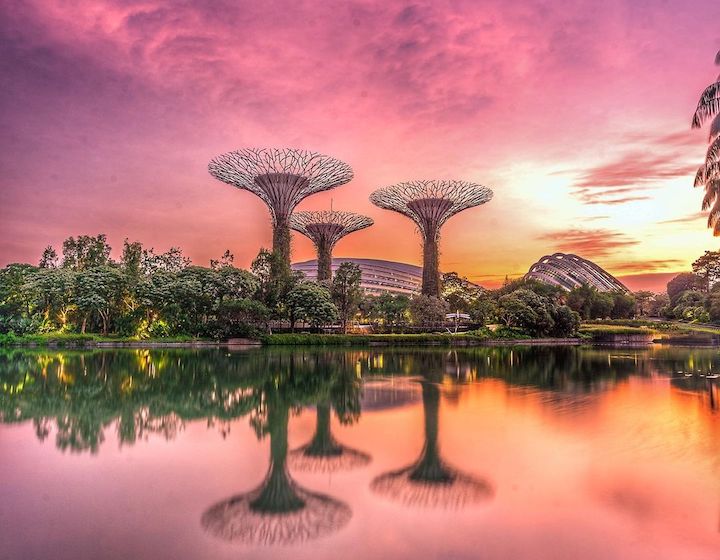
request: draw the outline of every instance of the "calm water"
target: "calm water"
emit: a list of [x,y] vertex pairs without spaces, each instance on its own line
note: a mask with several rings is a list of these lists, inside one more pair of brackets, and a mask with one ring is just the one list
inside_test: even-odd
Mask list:
[[0,354],[0,558],[17,559],[429,558],[630,559],[716,559],[720,557],[720,424],[715,383],[704,376],[720,372],[719,350],[658,347],[644,350],[571,348],[488,348],[464,350],[227,350],[13,351]]

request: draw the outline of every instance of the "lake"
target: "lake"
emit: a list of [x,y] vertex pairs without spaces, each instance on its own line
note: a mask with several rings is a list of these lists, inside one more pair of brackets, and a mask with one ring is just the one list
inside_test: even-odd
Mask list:
[[716,376],[720,371],[719,349],[656,346],[640,349],[566,347],[355,349],[259,348],[235,351],[225,349],[5,350],[0,353],[0,559],[21,559],[453,558],[514,559],[717,559],[720,555],[720,424]]

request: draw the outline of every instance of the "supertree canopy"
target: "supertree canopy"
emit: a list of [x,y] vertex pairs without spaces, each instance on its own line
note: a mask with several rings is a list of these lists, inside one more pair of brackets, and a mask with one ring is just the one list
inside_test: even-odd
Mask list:
[[423,238],[423,273],[422,294],[439,297],[441,289],[439,266],[439,251],[438,244],[442,225],[452,216],[468,208],[484,204],[492,198],[493,193],[489,188],[469,182],[449,180],[421,180],[401,183],[380,189],[372,193],[370,197],[371,202],[381,208],[394,211],[411,218],[417,225]]
[[332,251],[336,243],[345,236],[351,233],[370,226],[375,222],[370,218],[356,213],[328,210],[330,211],[307,211],[292,213],[290,220],[290,228],[301,233],[313,241],[316,248],[318,261],[317,276],[317,281],[330,280],[332,275],[331,267],[332,259]]
[[312,194],[334,188],[350,181],[354,173],[348,164],[328,156],[305,150],[269,148],[248,148],[222,154],[210,161],[208,168],[210,173],[218,179],[235,187],[249,191],[262,199],[270,210],[273,226],[273,249],[289,266],[290,258],[290,237],[289,222],[292,211],[303,199]]

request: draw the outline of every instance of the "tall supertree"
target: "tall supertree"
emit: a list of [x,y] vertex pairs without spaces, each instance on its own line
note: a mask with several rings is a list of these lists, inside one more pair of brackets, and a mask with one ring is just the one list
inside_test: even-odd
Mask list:
[[269,148],[249,148],[230,152],[215,157],[208,165],[209,172],[218,179],[235,187],[249,191],[262,199],[269,208],[273,225],[273,251],[280,256],[285,264],[289,267],[290,259],[290,231],[289,227],[290,215],[298,204],[309,195],[334,188],[350,181],[354,173],[348,164],[328,156],[305,150]]
[[370,195],[371,202],[381,208],[394,211],[411,218],[416,224],[423,238],[423,271],[422,294],[439,297],[441,290],[439,267],[439,240],[441,227],[452,216],[468,208],[484,204],[492,198],[493,193],[489,188],[469,182],[449,180],[444,181],[422,180],[401,183],[377,190]]
[[292,213],[290,220],[290,228],[301,233],[313,241],[317,251],[317,281],[331,280],[332,274],[331,264],[332,260],[332,252],[335,245],[340,239],[351,233],[370,226],[375,222],[370,218],[356,213],[328,210],[330,211],[307,211]]

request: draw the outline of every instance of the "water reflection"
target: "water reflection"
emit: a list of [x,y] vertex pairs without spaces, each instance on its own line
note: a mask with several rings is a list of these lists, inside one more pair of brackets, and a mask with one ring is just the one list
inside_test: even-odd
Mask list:
[[[0,423],[28,426],[0,426],[0,439],[4,444],[0,498],[0,557],[55,557],[90,557],[127,558],[150,545],[156,557],[228,558],[287,555],[287,549],[266,546],[308,543],[303,553],[331,558],[348,552],[355,557],[415,557],[431,554],[438,541],[453,549],[446,556],[469,557],[487,543],[488,557],[573,557],[568,551],[591,551],[585,558],[656,558],[633,547],[646,534],[661,543],[665,559],[715,556],[683,556],[685,543],[716,552],[720,459],[716,377],[720,370],[718,350],[656,347],[646,349],[524,348],[443,349],[259,349],[230,353],[221,350],[85,351],[16,350],[0,352]],[[115,555],[83,546],[114,539]],[[541,519],[546,541],[527,529],[527,519]],[[458,535],[448,542],[448,526]],[[27,527],[43,527],[41,536]],[[422,447],[414,438],[423,433]]]
[[[302,392],[293,372],[290,376],[278,376],[263,386],[261,408],[253,422],[260,437],[267,433],[270,437],[270,466],[265,478],[259,487],[246,493],[233,496],[210,507],[202,516],[201,523],[204,529],[215,537],[252,545],[292,544],[317,538],[339,530],[348,523],[352,515],[348,505],[331,497],[304,489],[293,481],[287,469],[288,439],[287,433],[290,407],[299,404],[306,398],[312,399],[313,391]],[[306,389],[317,389],[312,381]]]
[[371,488],[374,492],[413,507],[436,507],[457,508],[490,499],[494,493],[492,486],[484,479],[463,473],[449,465],[441,458],[438,441],[440,391],[437,376],[429,375],[421,380],[424,417],[425,443],[419,459],[410,466],[380,475],[372,481]]

